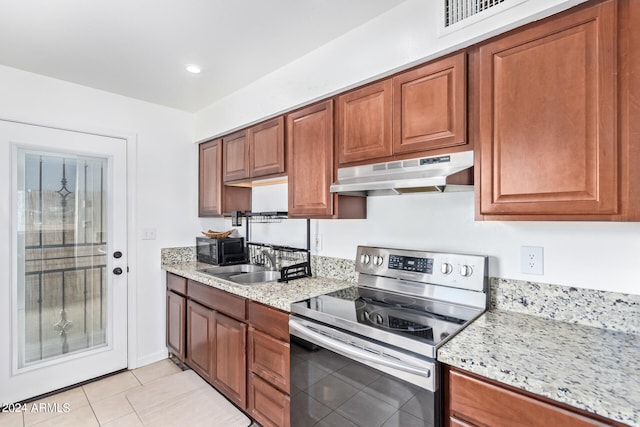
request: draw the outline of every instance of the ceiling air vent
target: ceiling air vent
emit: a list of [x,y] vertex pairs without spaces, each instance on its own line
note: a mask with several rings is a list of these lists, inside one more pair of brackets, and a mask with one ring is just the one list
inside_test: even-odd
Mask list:
[[464,20],[477,14],[485,11],[502,3],[509,2],[508,0],[444,0],[444,6],[445,8],[444,13],[445,23],[444,21],[445,28]]

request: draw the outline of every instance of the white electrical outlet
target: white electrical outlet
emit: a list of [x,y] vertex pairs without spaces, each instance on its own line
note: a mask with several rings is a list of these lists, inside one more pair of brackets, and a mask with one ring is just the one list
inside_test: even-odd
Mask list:
[[540,275],[544,275],[544,264],[543,247],[523,246],[521,248],[521,271],[523,274]]
[[322,235],[320,234],[316,234],[315,238],[314,247],[316,253],[320,252],[322,251],[323,243]]

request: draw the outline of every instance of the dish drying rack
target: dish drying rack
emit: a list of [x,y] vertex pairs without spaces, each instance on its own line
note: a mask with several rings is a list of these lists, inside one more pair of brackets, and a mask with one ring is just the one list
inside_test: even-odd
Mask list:
[[310,251],[307,249],[251,242],[247,243],[249,259],[252,264],[263,265],[270,264],[268,253],[272,258],[276,260],[276,266],[270,266],[280,271],[281,277],[278,281],[287,283],[291,280],[307,277],[311,277]]

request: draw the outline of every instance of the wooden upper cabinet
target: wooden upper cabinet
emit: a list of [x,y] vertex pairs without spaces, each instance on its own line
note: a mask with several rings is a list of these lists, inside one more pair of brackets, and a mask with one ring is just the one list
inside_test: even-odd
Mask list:
[[249,166],[251,177],[258,177],[281,174],[285,173],[285,153],[284,136],[285,132],[284,119],[284,115],[249,128],[247,134],[250,161]]
[[288,216],[294,218],[339,218],[350,219],[366,217],[366,198],[351,196],[338,196],[329,192],[334,175],[334,133],[333,100],[327,100],[296,111],[287,115],[286,120],[287,129],[286,134],[288,185]]
[[213,140],[199,145],[199,217],[214,216],[222,215],[222,140]]
[[241,182],[254,178],[283,175],[285,171],[284,116],[281,116],[229,135],[222,138],[224,142],[223,159],[224,170],[223,179],[225,183]]
[[223,138],[224,145],[223,150],[224,161],[223,162],[224,173],[223,177],[225,182],[249,178],[250,174],[249,145],[247,138],[247,131],[243,130],[224,137]]
[[330,217],[333,212],[333,196],[329,191],[333,176],[333,102],[329,100],[302,109],[287,115],[288,191],[288,211],[290,217]]
[[393,152],[392,139],[392,85],[391,78],[344,94],[337,98],[337,134],[338,158],[339,164],[343,164],[391,156]]
[[221,138],[199,144],[199,186],[198,207],[199,217],[210,217],[221,216],[225,212],[236,210],[251,210],[251,188],[227,187],[223,185],[222,170],[223,172],[223,143]]
[[399,74],[393,78],[393,153],[397,154],[430,150],[466,144],[466,53],[463,52],[453,56],[432,62],[419,68]]
[[603,219],[619,213],[619,173],[616,119],[617,79],[617,15],[615,1],[606,1],[560,15],[515,31],[479,47],[477,54],[478,137],[477,158],[481,167],[479,219]]

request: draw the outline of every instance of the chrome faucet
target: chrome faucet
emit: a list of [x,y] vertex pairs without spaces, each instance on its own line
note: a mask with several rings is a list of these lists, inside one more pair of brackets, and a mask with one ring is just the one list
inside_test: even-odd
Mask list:
[[270,270],[273,271],[277,270],[277,264],[276,257],[274,254],[270,253],[268,249],[262,249],[260,253],[265,256],[268,259],[271,266]]

